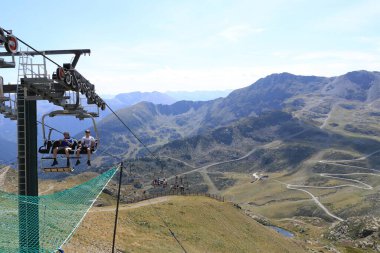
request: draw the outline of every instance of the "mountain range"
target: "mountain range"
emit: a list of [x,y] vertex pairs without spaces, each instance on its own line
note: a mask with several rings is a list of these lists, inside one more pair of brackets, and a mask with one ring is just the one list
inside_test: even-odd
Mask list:
[[[147,145],[160,146],[175,140],[207,133],[217,128],[228,126],[248,117],[257,117],[266,112],[280,110],[287,112],[302,121],[308,122],[316,126],[355,136],[369,135],[376,138],[380,132],[374,119],[378,105],[377,100],[380,96],[380,72],[355,71],[336,77],[300,76],[287,73],[273,74],[259,80],[250,86],[231,92],[227,97],[206,101],[176,101],[168,95],[156,92],[144,93],[139,92],[120,94],[106,101],[114,110],[118,110],[118,114],[140,137]],[[126,156],[139,154],[140,149],[135,140],[125,132],[124,128],[109,111],[105,111],[98,120],[98,127],[103,145],[112,145]],[[66,118],[68,119],[48,119],[46,123],[53,126],[59,125],[61,130],[69,130],[73,134],[78,133],[91,126],[91,122],[82,122],[78,123],[76,119]],[[353,112],[364,106],[369,110],[365,121],[358,114],[359,122],[355,124],[355,119],[340,116],[339,122],[326,122],[327,118],[334,121],[329,115],[345,110]],[[16,139],[15,122],[0,118],[1,129],[0,140],[7,140],[9,146]],[[39,116],[54,109],[54,107],[48,103],[39,102]],[[366,120],[370,123],[365,125]]]
[[[380,72],[361,71],[351,72],[335,77],[301,76],[288,73],[273,74],[263,78],[247,87],[233,91],[227,97],[204,101],[172,101],[166,97],[167,104],[156,104],[144,101],[126,107],[120,106],[116,113],[153,153],[155,157],[151,156],[141,144],[113,114],[104,115],[97,124],[100,135],[99,151],[94,155],[91,170],[102,172],[121,158],[125,159],[127,166],[122,182],[124,187],[123,200],[158,192],[169,191],[170,187],[165,189],[151,186],[152,179],[166,177],[169,186],[175,185],[176,178],[182,179],[187,191],[219,194],[232,201],[246,213],[257,214],[290,230],[314,245],[334,245],[338,247],[359,248],[357,241],[345,239],[340,227],[350,227],[345,233],[354,229],[363,231],[350,220],[361,221],[363,217],[378,217],[380,213],[380,165]],[[373,231],[379,231],[377,225],[372,232],[360,233],[359,240],[374,243],[380,243]],[[120,94],[114,101],[113,107],[127,103]],[[330,240],[332,232],[345,242],[341,244]],[[88,167],[75,167],[75,174],[83,175]],[[362,248],[369,249],[372,244],[364,243]],[[330,224],[340,224],[335,230]],[[107,192],[113,195],[116,187]],[[151,100],[158,94],[151,94]]]
[[[105,99],[108,105],[114,110],[116,110],[134,105],[140,102],[145,101],[157,104],[172,104],[181,99],[197,99],[201,100],[206,98],[216,98],[227,94],[227,91],[197,91],[193,92],[173,92],[173,96],[169,96],[170,92],[166,93],[154,92],[139,92],[121,93],[111,98]],[[8,149],[3,151],[0,155],[0,161],[6,161],[9,156],[15,157],[17,135],[16,130],[16,122],[0,116],[0,142],[4,143],[3,147],[8,147]],[[77,119],[70,117],[63,117],[51,118],[47,117],[45,123],[48,125],[63,131],[69,131],[72,136],[80,136],[82,131],[87,128],[93,126],[91,120],[78,121]],[[41,116],[54,110],[60,110],[61,108],[53,105],[45,101],[38,101],[38,120],[41,120]],[[111,113],[108,109],[100,113],[99,118],[94,119],[98,122]],[[42,125],[38,125],[38,138],[42,144]],[[60,138],[61,134],[53,132],[53,136],[56,138]],[[90,112],[96,108],[89,108]]]
[[[376,101],[380,96],[380,72],[356,71],[336,77],[299,76],[287,73],[273,74],[259,80],[250,86],[233,91],[227,97],[208,101],[180,101],[170,105],[164,105],[142,102],[131,107],[119,110],[118,114],[129,126],[132,130],[136,132],[147,145],[155,146],[162,145],[174,140],[206,133],[220,127],[228,126],[248,117],[257,117],[267,112],[274,111],[282,111],[287,112],[298,119],[318,127],[328,128],[334,131],[360,136],[354,122],[342,125],[342,121],[350,120],[346,117],[340,116],[341,125],[330,121],[326,126],[326,121],[331,113],[337,113],[341,110],[352,110],[361,106],[370,107],[376,111],[377,107]],[[137,154],[136,142],[133,138],[129,138],[126,130],[114,115],[110,115],[99,122],[99,127],[105,146],[109,143],[116,147],[121,147],[127,155]],[[372,124],[360,130],[364,132],[368,129],[371,138],[377,138],[379,131],[378,127]],[[125,152],[128,146],[129,152]],[[377,112],[367,112],[372,114]]]

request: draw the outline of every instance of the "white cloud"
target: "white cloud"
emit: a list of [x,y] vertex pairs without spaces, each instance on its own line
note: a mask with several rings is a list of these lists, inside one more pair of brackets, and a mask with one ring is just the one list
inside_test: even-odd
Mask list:
[[219,35],[228,40],[234,42],[236,42],[249,35],[253,33],[260,33],[264,31],[264,29],[262,28],[254,28],[248,25],[235,25],[237,26],[232,26],[228,27],[219,33]]

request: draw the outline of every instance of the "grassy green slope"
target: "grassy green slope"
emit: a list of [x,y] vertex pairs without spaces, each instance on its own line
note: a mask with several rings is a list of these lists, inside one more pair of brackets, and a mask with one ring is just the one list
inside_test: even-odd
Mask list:
[[[156,211],[164,218],[188,252],[299,252],[305,252],[301,244],[293,239],[285,238],[272,230],[262,226],[229,203],[223,203],[203,197],[172,197],[151,200],[154,205],[155,211],[148,201],[129,206],[122,206],[120,214],[117,241],[117,248],[122,252],[181,252],[181,248],[170,235],[168,230],[157,215]],[[114,216],[114,207],[104,207],[100,208],[93,208],[74,237],[64,249],[70,252],[109,252],[112,240],[112,232]]]

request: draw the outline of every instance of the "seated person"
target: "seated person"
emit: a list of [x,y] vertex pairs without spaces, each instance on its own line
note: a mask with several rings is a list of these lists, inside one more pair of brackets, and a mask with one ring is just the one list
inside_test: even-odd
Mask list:
[[91,156],[91,152],[95,146],[95,138],[90,135],[90,130],[87,129],[85,132],[85,136],[83,136],[76,152],[77,161],[76,162],[76,166],[80,164],[80,154],[82,151],[87,153],[87,159],[88,157],[87,164],[89,166],[91,166],[91,161],[90,163]]
[[53,158],[54,160],[52,165],[50,166],[54,166],[58,164],[57,159],[57,155],[59,150],[64,150],[66,155],[67,161],[67,167],[70,167],[70,153],[69,153],[72,149],[74,142],[75,141],[71,138],[69,133],[67,132],[63,132],[64,138],[58,141],[59,143],[59,145],[53,148]]

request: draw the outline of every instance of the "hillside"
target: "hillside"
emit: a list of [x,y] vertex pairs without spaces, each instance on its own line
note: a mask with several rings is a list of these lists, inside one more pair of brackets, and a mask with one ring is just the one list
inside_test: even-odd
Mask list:
[[3,163],[3,162],[7,162],[8,165],[10,162],[14,163],[16,159],[17,155],[17,150],[16,139],[12,141],[9,141],[0,137],[0,146],[2,147],[0,151],[0,165],[4,164]]
[[[165,219],[188,252],[279,252],[307,252],[301,247],[302,243],[285,237],[270,229],[258,223],[228,203],[221,203],[214,200],[202,197],[162,197],[164,198],[139,203],[132,205],[123,205],[120,212],[117,241],[117,249],[121,252],[181,252],[181,249],[172,237],[167,229],[162,223],[155,210]],[[97,207],[91,209],[80,228],[65,248],[69,252],[109,252],[111,247],[114,215],[114,207]]]
[[[157,104],[171,104],[175,102],[175,99],[163,93],[157,92],[133,92],[129,93],[125,93],[119,94],[114,97],[109,99],[104,100],[115,110],[131,106],[140,102],[145,101]],[[51,118],[47,117],[45,123],[63,131],[68,131],[73,135],[80,133],[85,129],[92,126],[92,122],[89,120],[80,121],[73,117],[66,117]],[[16,129],[16,122],[3,118],[0,114],[0,127],[2,131],[0,131],[0,139],[4,139],[11,142],[15,142],[17,134]],[[61,110],[62,108],[54,105],[45,101],[38,101],[38,112],[37,119],[40,120],[43,115],[54,110]],[[95,120],[99,121],[111,113],[108,109],[101,112],[100,117]],[[38,124],[38,132],[40,141],[40,145],[42,141],[42,133],[41,126]],[[92,112],[95,108],[85,108]]]
[[[255,117],[269,111],[280,110],[288,112],[302,121],[334,132],[357,137],[368,136],[372,138],[380,138],[380,130],[376,116],[380,111],[380,104],[376,102],[380,95],[380,72],[354,71],[341,76],[331,78],[310,76],[298,76],[287,73],[273,74],[259,80],[248,87],[234,91],[225,98],[202,102],[182,101],[169,105],[156,105],[149,103],[140,103],[134,106],[118,111],[118,113],[143,140],[148,145],[162,145],[174,140],[205,133],[216,128],[228,126],[247,117]],[[116,146],[122,146],[125,153],[133,156],[138,154],[140,148],[114,116],[110,115],[99,123],[102,135],[106,137],[105,144],[112,143]]]
[[200,165],[212,162],[221,161],[229,159],[237,158],[241,156],[256,147],[277,140],[281,140],[305,130],[304,125],[287,113],[279,111],[264,113],[257,117],[251,117],[245,118],[229,126],[221,127],[205,133],[169,142],[156,150],[160,156],[169,157],[180,159],[188,162],[192,162],[196,165]]

